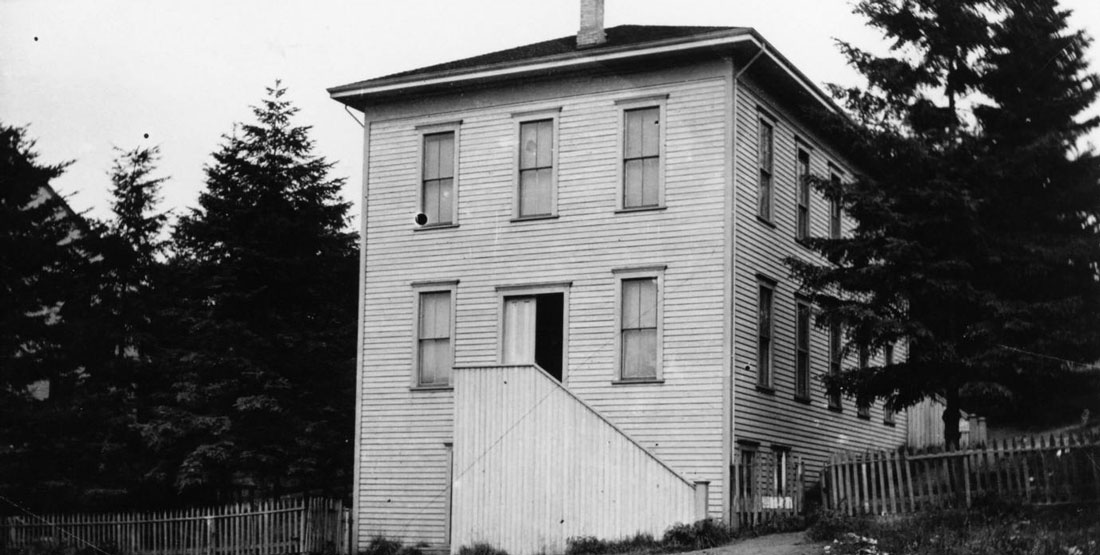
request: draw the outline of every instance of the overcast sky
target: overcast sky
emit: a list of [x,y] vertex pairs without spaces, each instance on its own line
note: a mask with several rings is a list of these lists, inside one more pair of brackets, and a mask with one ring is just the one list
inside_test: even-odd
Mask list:
[[[362,143],[360,126],[324,91],[327,87],[576,33],[579,0],[218,0],[0,0],[0,122],[27,126],[43,162],[76,161],[53,185],[70,199],[73,208],[99,218],[109,218],[108,171],[117,148],[160,145],[163,155],[159,173],[170,177],[164,188],[164,206],[179,214],[194,206],[204,182],[202,169],[234,122],[251,121],[250,109],[278,77],[288,88],[288,96],[301,110],[296,123],[311,125],[317,153],[336,163],[334,175],[348,177],[345,199],[356,200],[361,183]],[[882,46],[879,37],[850,12],[850,2],[842,0],[606,0],[606,26],[625,24],[753,26],[815,82],[852,83],[858,79],[835,49],[833,37],[870,47]],[[1063,0],[1063,6],[1074,10],[1073,25],[1100,35],[1100,0]],[[1100,67],[1100,47],[1094,45],[1089,55],[1094,72]],[[1090,139],[1100,148],[1100,133]]]

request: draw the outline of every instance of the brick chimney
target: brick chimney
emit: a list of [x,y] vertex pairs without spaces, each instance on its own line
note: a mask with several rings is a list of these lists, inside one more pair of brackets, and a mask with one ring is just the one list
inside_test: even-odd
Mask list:
[[606,42],[606,35],[604,31],[604,0],[581,0],[580,20],[581,24],[576,39],[578,48],[587,48],[597,46]]

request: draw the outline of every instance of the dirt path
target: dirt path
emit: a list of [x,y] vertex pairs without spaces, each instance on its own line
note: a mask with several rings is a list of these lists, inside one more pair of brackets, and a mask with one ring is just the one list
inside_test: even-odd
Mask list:
[[824,542],[815,543],[806,538],[804,532],[775,534],[738,541],[725,546],[692,552],[683,555],[822,555]]

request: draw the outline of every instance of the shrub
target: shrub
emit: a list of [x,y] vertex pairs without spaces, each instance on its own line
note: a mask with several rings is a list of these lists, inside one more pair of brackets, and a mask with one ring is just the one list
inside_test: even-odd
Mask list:
[[661,550],[661,545],[649,534],[639,534],[631,538],[615,541],[608,541],[589,536],[568,539],[567,555],[597,555],[631,553],[646,553]]
[[483,543],[477,543],[470,546],[462,546],[459,551],[459,555],[509,555],[506,551],[498,549],[490,545]]
[[394,540],[388,539],[382,536],[375,536],[370,542],[365,550],[361,550],[359,555],[423,555],[423,549],[428,546],[424,543],[419,543],[413,546],[406,546],[399,540]]
[[661,541],[662,547],[670,551],[687,551],[714,547],[731,542],[736,536],[730,529],[723,524],[712,519],[704,519],[691,524],[678,524],[671,527],[666,531]]

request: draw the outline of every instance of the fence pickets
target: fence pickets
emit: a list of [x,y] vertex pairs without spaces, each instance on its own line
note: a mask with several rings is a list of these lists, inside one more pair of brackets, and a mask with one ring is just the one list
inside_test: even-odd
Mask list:
[[753,528],[772,521],[795,517],[803,513],[806,486],[803,461],[799,456],[788,469],[785,488],[777,488],[774,480],[775,460],[765,454],[759,454],[752,464],[735,464],[731,469],[734,495],[731,508],[732,526],[736,529]]
[[984,446],[953,451],[875,451],[834,453],[823,471],[826,503],[829,509],[847,514],[898,514],[951,506],[969,507],[977,500],[988,497],[1040,505],[1048,505],[1100,501],[1100,434],[1094,433],[1086,435],[1041,436],[990,442]]
[[281,499],[161,512],[130,514],[111,513],[0,517],[0,553],[40,544],[45,544],[83,548],[94,547],[110,552],[147,555],[275,555],[297,553],[324,552],[346,555],[349,548],[350,516],[342,501],[337,499],[292,497]]

